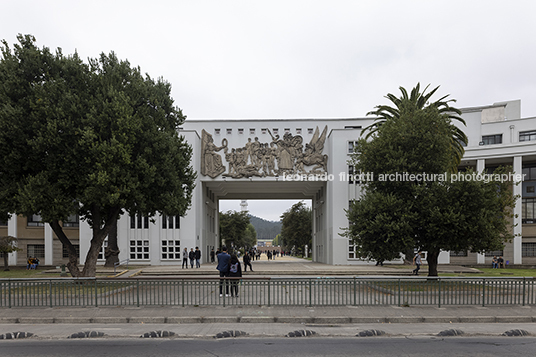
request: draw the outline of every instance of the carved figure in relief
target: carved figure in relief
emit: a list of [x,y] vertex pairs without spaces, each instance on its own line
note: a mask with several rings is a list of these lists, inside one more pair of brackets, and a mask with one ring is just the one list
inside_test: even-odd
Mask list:
[[222,141],[222,146],[219,147],[214,144],[213,140],[212,135],[208,133],[203,129],[202,132],[201,162],[201,174],[214,178],[225,172],[225,167],[223,166],[222,159],[221,155],[216,152],[228,147],[227,146],[227,140],[224,138]]
[[318,126],[316,129],[310,143],[305,145],[305,150],[303,159],[303,164],[307,166],[315,166],[311,169],[310,173],[321,173],[322,171],[318,169],[322,168],[324,172],[327,172],[327,163],[328,155],[322,153],[327,135],[327,125],[326,125],[321,135],[320,135]]

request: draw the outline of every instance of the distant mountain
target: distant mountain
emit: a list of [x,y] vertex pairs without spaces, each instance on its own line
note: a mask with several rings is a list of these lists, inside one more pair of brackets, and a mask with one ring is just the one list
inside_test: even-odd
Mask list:
[[250,222],[254,227],[256,231],[257,235],[257,239],[274,239],[277,235],[281,233],[281,222],[270,221],[254,216],[250,215]]

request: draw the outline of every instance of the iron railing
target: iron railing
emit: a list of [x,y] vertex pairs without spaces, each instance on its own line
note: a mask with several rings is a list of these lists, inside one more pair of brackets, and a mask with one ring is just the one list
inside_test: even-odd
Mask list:
[[[435,306],[458,305],[488,306],[493,305],[536,305],[535,280],[531,278],[418,278],[414,277],[386,278],[353,277],[289,278],[249,277],[221,279],[214,277],[170,277],[148,278],[60,278],[38,279],[0,279],[0,307],[123,306],[223,306],[231,305],[284,306],[400,306],[431,305]],[[226,289],[231,288],[235,283],[239,293],[237,297],[226,296]],[[220,297],[220,283],[223,289]]]

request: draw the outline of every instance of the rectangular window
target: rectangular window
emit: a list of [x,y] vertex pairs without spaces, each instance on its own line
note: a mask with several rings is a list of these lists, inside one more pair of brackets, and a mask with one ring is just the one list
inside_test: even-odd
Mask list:
[[493,251],[485,252],[485,256],[487,257],[491,257],[498,256],[496,257],[502,256],[504,255],[502,250],[498,250],[500,251]]
[[250,128],[250,135],[254,135],[255,133],[255,128]]
[[243,134],[244,133],[244,129],[243,128],[239,128],[238,130],[238,134]]
[[227,128],[227,133],[228,135],[232,134],[232,128]]
[[519,135],[519,141],[532,141],[536,140],[536,130],[534,130],[532,131],[520,132]]
[[523,176],[524,174],[523,180],[526,181],[535,181],[536,179],[536,165],[532,164],[533,165],[523,167],[522,172]]
[[215,135],[220,135],[220,128],[216,128],[214,132],[215,132]]
[[131,242],[130,240],[129,255],[130,259],[135,260],[148,260],[150,259],[149,250],[149,241],[147,240],[132,240]]
[[349,141],[348,144],[348,154],[353,154],[354,152],[355,146],[356,148],[357,142],[355,141]]
[[314,133],[314,129],[312,128],[308,128],[308,134],[312,135]]
[[130,218],[130,227],[131,229],[135,229],[136,227],[136,219],[135,215],[131,215]]
[[179,260],[180,258],[180,241],[178,240],[163,240],[161,243],[161,256],[162,260]]
[[32,215],[27,217],[27,226],[37,227],[38,226],[44,226],[44,224],[45,223],[41,222],[41,216],[36,214]]
[[66,227],[79,227],[79,216],[76,214],[72,214],[67,217],[66,221],[63,222],[63,226]]
[[27,257],[30,257],[45,258],[45,245],[43,244],[28,244],[27,247]]
[[261,131],[262,134],[267,134],[268,129],[266,128],[262,128]]
[[[69,258],[68,252],[64,245],[62,245],[62,258]],[[73,244],[74,247],[76,251],[77,256],[81,255],[80,254],[79,249],[79,245],[77,244]],[[99,259],[101,259],[100,257]]]
[[278,135],[278,128],[273,128],[273,133],[274,135]]
[[302,129],[300,128],[296,128],[296,134],[300,135],[302,133]]
[[482,142],[481,140],[482,145],[488,145],[497,144],[501,144],[502,142],[502,134],[498,134],[496,135],[492,135],[482,136]]
[[522,243],[522,257],[536,257],[536,243]]
[[290,128],[285,128],[284,131],[285,135],[287,133],[290,133]]
[[536,223],[535,214],[535,212],[536,198],[522,198],[522,223],[527,224],[532,224]]

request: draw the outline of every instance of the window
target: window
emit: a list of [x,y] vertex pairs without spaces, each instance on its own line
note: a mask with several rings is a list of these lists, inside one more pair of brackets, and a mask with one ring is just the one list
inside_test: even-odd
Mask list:
[[255,128],[250,128],[250,135],[254,135],[255,133]]
[[354,153],[354,150],[357,145],[357,142],[355,141],[349,141],[348,144],[348,154],[350,154]]
[[522,198],[522,223],[528,224],[532,224],[536,223],[535,214],[535,208],[536,198]]
[[215,129],[214,130],[215,135],[220,135],[220,128],[217,128]]
[[27,226],[31,226],[35,227],[40,226],[44,226],[44,224],[45,223],[41,222],[41,216],[39,215],[33,214],[35,215],[28,216],[27,219]]
[[466,257],[467,255],[467,251],[450,251],[449,253],[450,257]]
[[350,243],[349,245],[348,252],[348,257],[349,259],[353,259],[356,258],[355,253],[355,245],[354,245]]
[[308,128],[308,134],[312,135],[314,131],[313,128]]
[[290,128],[285,128],[284,130],[285,134],[288,133],[290,133]]
[[174,228],[179,229],[180,227],[180,216],[167,216],[163,215],[162,218],[162,228],[165,229],[172,229]]
[[262,134],[266,134],[268,130],[267,128],[262,128],[261,131]]
[[149,227],[149,217],[144,216],[140,215],[131,215],[130,218],[130,228],[133,229],[148,229]]
[[482,142],[481,140],[482,145],[488,145],[497,144],[501,144],[502,142],[502,134],[496,134],[498,135],[494,135],[482,136]]
[[296,134],[300,135],[302,133],[302,129],[300,128],[296,128]]
[[27,247],[27,257],[30,257],[45,258],[45,245],[43,244],[28,244]]
[[180,241],[178,240],[163,240],[161,243],[161,258],[164,260],[179,260],[180,258]]
[[149,240],[134,240],[130,241],[130,251],[129,253],[130,259],[139,260],[148,260],[150,259],[149,250]]
[[[65,258],[69,258],[68,252],[65,246],[63,245],[62,244],[63,249],[62,250],[62,257]],[[76,251],[77,256],[81,255],[80,254],[79,249],[79,245],[73,244],[74,247]],[[101,258],[100,257],[100,253],[98,259],[103,259]]]
[[536,180],[536,166],[524,166],[522,170],[522,174],[524,175],[523,180],[526,181],[532,181]]
[[273,128],[273,131],[274,135],[278,135],[278,128]]
[[105,254],[105,250],[108,244],[108,238],[105,238],[105,239],[99,252],[98,257],[99,260],[103,260],[106,259]]
[[526,189],[526,193],[535,193],[535,186],[527,186]]
[[522,243],[522,257],[536,257],[536,243]]
[[536,140],[536,130],[534,130],[532,131],[520,132],[519,135],[519,141],[532,141]]
[[243,128],[239,128],[238,130],[238,134],[243,134],[244,133],[244,129]]
[[228,135],[232,134],[232,128],[227,128],[227,133]]
[[63,226],[66,227],[79,227],[79,216],[76,214],[72,214],[67,217],[67,219],[63,222]]

